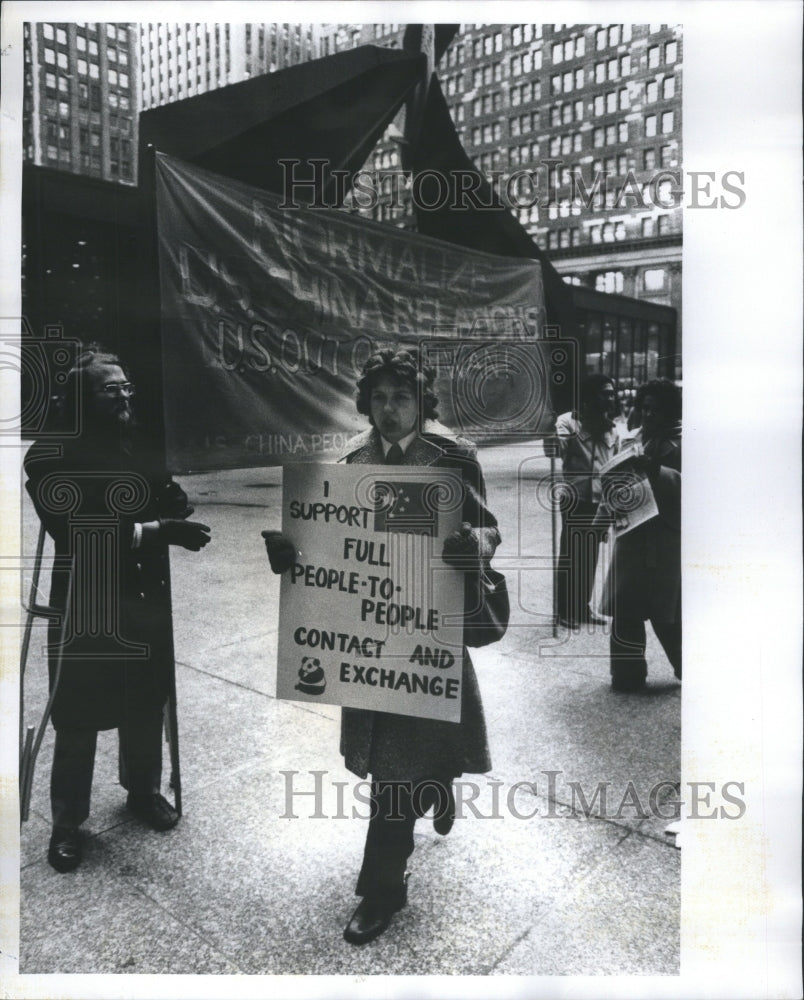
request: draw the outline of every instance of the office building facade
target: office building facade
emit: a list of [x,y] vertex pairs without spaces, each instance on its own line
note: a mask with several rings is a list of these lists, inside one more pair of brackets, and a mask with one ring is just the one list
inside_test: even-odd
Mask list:
[[[463,24],[439,63],[437,75],[465,149],[568,282],[673,306],[681,313],[682,182],[682,40],[680,27],[667,25],[468,25]],[[373,216],[400,225],[409,225],[410,209],[381,186],[381,197]],[[380,172],[399,168],[398,147],[387,137],[375,152],[369,166]],[[362,41],[383,45],[400,45],[400,25],[375,25],[365,28]]]
[[135,27],[129,24],[28,22],[24,26],[24,63],[23,154],[27,162],[126,184],[136,183],[136,155],[139,105],[137,90],[137,44]]

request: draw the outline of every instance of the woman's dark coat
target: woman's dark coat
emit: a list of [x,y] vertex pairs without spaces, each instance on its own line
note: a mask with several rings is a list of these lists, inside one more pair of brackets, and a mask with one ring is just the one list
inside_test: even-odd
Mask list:
[[681,621],[681,431],[679,426],[659,439],[644,443],[645,456],[652,462],[649,477],[659,512],[657,516],[619,537],[615,536],[612,560],[604,591],[601,609],[603,613],[621,619],[649,620],[669,623]]
[[[435,777],[450,779],[464,773],[484,773],[491,768],[481,697],[471,659],[464,647],[463,660],[461,721],[457,723],[348,708],[343,708],[340,747],[347,768],[363,779],[370,773],[375,780],[411,781]],[[408,447],[402,464],[408,466],[432,466],[459,471],[464,484],[463,520],[475,527],[496,528],[496,520],[487,507],[482,473],[476,459],[476,448],[467,440],[455,437],[439,424],[437,432],[422,432]],[[356,439],[344,461],[357,464],[384,464],[381,438],[375,429]]]

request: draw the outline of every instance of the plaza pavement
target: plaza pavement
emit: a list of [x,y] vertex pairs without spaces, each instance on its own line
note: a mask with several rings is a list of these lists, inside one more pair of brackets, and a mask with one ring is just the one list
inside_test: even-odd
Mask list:
[[[278,585],[267,564],[259,530],[279,527],[280,469],[239,470],[181,477],[199,519],[212,527],[213,541],[201,554],[174,551],[172,565],[184,814],[174,832],[155,834],[129,815],[116,773],[116,733],[101,733],[84,862],[74,874],[58,875],[45,861],[49,832],[48,777],[53,740],[49,730],[38,763],[30,818],[21,831],[20,973],[141,973],[373,975],[678,975],[680,941],[680,855],[666,829],[678,806],[681,688],[653,635],[648,638],[649,684],[644,694],[614,694],[609,687],[606,629],[552,632],[547,462],[536,442],[482,448],[490,505],[499,518],[504,540],[494,564],[507,573],[514,606],[511,627],[502,642],[472,653],[485,707],[493,766],[489,776],[464,776],[463,798],[476,796],[447,838],[440,838],[426,819],[417,824],[408,903],[381,938],[359,949],[344,942],[341,932],[353,908],[366,821],[350,817],[357,780],[346,771],[338,751],[339,709],[276,700],[274,692]],[[42,629],[36,631],[27,685],[26,721],[37,719],[46,689]],[[33,550],[38,524],[31,508],[24,508],[25,549]],[[313,772],[321,772],[321,809],[316,816],[314,798],[287,794],[314,790]]]

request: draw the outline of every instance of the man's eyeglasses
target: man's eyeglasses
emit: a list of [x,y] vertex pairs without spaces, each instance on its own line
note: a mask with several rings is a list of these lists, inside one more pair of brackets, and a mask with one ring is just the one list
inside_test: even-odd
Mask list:
[[112,397],[132,397],[136,395],[136,388],[134,384],[129,382],[121,383],[108,383],[103,386],[101,391],[106,395]]

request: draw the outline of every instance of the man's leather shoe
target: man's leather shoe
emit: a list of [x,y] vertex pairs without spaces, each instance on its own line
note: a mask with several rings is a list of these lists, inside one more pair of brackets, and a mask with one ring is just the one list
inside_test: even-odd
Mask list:
[[127,800],[127,807],[136,816],[158,831],[166,831],[175,827],[179,819],[179,814],[161,794],[157,793],[142,795],[129,794]]
[[344,939],[349,943],[357,945],[368,943],[382,934],[389,925],[393,914],[405,904],[405,898],[397,905],[385,898],[364,897],[353,913],[344,931]]
[[611,687],[613,691],[623,693],[635,693],[645,689],[647,670],[638,666],[633,668],[629,668],[622,666],[611,666]]
[[[444,785],[447,791],[448,799],[445,809],[436,813],[433,823],[434,829],[440,836],[446,836],[451,830],[454,822],[456,809],[453,788],[451,782]],[[436,810],[441,805],[440,801],[436,803]]]
[[80,865],[82,858],[82,843],[80,834],[77,828],[54,827],[51,836],[47,857],[50,864],[57,872],[64,873],[73,871]]

